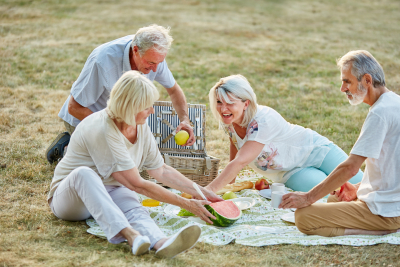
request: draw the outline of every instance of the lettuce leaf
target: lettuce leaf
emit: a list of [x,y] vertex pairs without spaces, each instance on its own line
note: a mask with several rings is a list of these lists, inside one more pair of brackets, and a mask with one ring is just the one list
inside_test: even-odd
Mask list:
[[177,215],[180,216],[194,216],[196,215],[182,208],[181,209]]

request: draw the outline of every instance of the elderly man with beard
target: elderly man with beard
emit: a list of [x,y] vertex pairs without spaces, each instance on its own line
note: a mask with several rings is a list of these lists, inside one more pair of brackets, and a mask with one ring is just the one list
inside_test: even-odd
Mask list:
[[[330,237],[336,236],[365,234],[370,235],[382,235],[397,232],[400,226],[400,96],[387,89],[383,69],[373,56],[367,51],[360,50],[358,51],[351,51],[338,60],[338,65],[341,71],[342,86],[340,90],[346,94],[349,101],[352,105],[357,105],[363,102],[371,106],[358,139],[353,147],[347,160],[342,163],[323,181],[307,193],[296,192],[287,194],[283,196],[280,208],[297,208],[295,215],[296,225],[301,232],[311,235],[318,235]],[[366,166],[363,178],[359,184],[353,185],[347,182],[352,177],[356,174],[364,161],[366,161]],[[314,203],[332,191],[327,203]]]

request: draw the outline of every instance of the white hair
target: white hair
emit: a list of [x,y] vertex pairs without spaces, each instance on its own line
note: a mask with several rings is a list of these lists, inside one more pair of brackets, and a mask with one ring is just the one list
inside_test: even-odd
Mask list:
[[148,49],[154,48],[158,52],[162,54],[166,54],[171,46],[173,39],[169,34],[170,28],[165,28],[158,25],[154,24],[149,26],[140,28],[136,33],[132,41],[132,50],[136,46],[138,47],[140,56],[142,56]]
[[238,74],[239,75],[233,75],[223,78],[212,87],[209,93],[210,108],[215,118],[223,125],[222,119],[220,115],[217,110],[217,102],[218,98],[223,100],[227,103],[233,103],[228,97],[244,102],[249,99],[249,104],[248,108],[244,112],[244,116],[242,121],[240,125],[242,127],[247,127],[255,115],[257,111],[257,99],[253,89],[247,79],[243,76]]
[[339,59],[338,58],[337,64],[342,70],[352,66],[351,71],[352,75],[354,75],[360,83],[362,77],[366,74],[370,74],[372,77],[374,87],[384,86],[386,85],[384,72],[381,66],[375,58],[368,51],[364,50],[359,50],[355,51],[351,51]]
[[151,81],[137,71],[132,70],[124,73],[114,85],[111,91],[109,100],[107,102],[107,112],[112,119],[116,119],[118,121],[123,121],[129,125],[136,126],[135,116],[140,112],[152,106],[159,97],[159,92]]

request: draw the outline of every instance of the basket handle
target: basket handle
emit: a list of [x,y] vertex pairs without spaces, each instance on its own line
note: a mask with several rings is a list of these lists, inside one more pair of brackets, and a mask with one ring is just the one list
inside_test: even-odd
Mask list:
[[204,173],[205,176],[209,176],[210,175],[211,165],[211,158],[209,157],[205,157],[206,165],[206,169]]

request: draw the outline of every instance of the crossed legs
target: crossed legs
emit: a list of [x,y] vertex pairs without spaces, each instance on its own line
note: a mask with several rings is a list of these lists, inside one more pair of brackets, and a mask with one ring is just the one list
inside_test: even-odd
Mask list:
[[359,200],[348,202],[339,202],[335,196],[330,196],[328,199],[328,203],[317,203],[301,209],[297,209],[295,215],[296,225],[301,232],[310,235],[317,235],[329,237],[348,235],[358,235],[362,234],[369,235],[382,235],[396,232],[400,227],[400,217],[384,217],[372,214],[366,204]]

